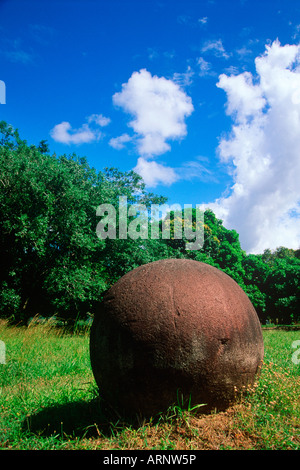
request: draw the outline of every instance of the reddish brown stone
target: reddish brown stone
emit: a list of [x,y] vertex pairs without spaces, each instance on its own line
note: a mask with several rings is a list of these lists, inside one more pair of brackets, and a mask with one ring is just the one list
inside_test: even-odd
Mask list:
[[191,395],[192,404],[206,404],[205,411],[213,408],[224,409],[235,400],[236,393],[254,382],[263,360],[263,342],[260,324],[255,310],[247,296],[234,280],[223,272],[209,265],[197,261],[181,259],[167,259],[141,266],[124,275],[107,293],[95,316],[91,331],[90,344],[91,365],[100,394],[123,414],[139,413],[148,416],[164,410],[183,395],[187,401]]

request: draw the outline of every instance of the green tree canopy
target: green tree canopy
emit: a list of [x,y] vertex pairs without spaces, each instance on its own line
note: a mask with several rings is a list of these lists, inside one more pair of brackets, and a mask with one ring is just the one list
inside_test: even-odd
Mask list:
[[[0,125],[0,249],[1,261],[0,284],[0,315],[23,321],[36,314],[44,316],[53,315],[73,320],[93,312],[104,291],[127,272],[142,264],[163,258],[190,258],[210,264],[226,272],[245,290],[257,311],[262,322],[269,320],[284,323],[299,321],[300,313],[299,297],[300,251],[282,247],[274,251],[266,250],[261,255],[247,254],[241,249],[238,233],[234,230],[228,230],[211,210],[205,210],[203,219],[198,220],[194,209],[190,209],[189,219],[182,211],[172,212],[159,223],[159,239],[151,239],[151,225],[149,219],[145,235],[137,230],[135,239],[129,237],[122,239],[98,238],[96,229],[99,218],[96,211],[101,204],[112,204],[116,210],[116,229],[119,229],[119,196],[126,197],[128,205],[139,204],[144,206],[150,218],[150,204],[162,205],[167,202],[166,198],[146,191],[142,178],[133,171],[122,172],[115,168],[108,168],[98,171],[90,167],[86,159],[74,155],[50,155],[47,141],[42,140],[38,146],[28,145],[10,125],[1,120]],[[185,229],[195,230],[201,225],[204,235],[203,246],[196,250],[187,249],[187,238]],[[126,214],[126,224],[136,223],[135,216]],[[169,227],[170,238],[163,237],[164,227]],[[178,227],[182,229],[183,236],[178,238],[176,234]]]
[[1,260],[2,266],[0,278],[1,306],[2,314],[22,319],[37,313],[44,315],[56,313],[60,316],[74,318],[84,312],[91,310],[94,304],[117,277],[138,264],[145,262],[142,250],[139,254],[133,241],[125,247],[120,244],[114,244],[98,239],[96,232],[96,209],[99,204],[108,202],[117,205],[119,195],[126,195],[131,203],[140,201],[148,205],[152,202],[160,204],[165,199],[146,192],[141,178],[133,172],[122,173],[115,169],[106,169],[101,172],[97,172],[89,166],[86,160],[75,155],[55,157],[32,145],[28,146],[11,127],[1,121],[0,128],[2,135],[0,151],[0,222]]

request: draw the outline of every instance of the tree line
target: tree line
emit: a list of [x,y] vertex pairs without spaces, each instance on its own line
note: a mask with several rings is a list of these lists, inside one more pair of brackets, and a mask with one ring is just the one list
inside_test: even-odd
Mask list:
[[0,316],[16,322],[25,322],[36,314],[45,317],[54,316],[70,322],[92,316],[105,291],[124,274],[142,264],[165,258],[190,258],[210,264],[222,270],[232,277],[245,291],[254,305],[262,323],[273,322],[288,324],[299,321],[300,314],[299,295],[300,251],[282,247],[274,251],[268,250],[258,255],[248,254],[241,249],[238,233],[234,230],[228,230],[210,209],[204,212],[204,241],[202,249],[194,251],[186,250],[186,238],[176,239],[174,235],[174,222],[179,213],[171,213],[168,218],[160,223],[160,233],[164,224],[169,223],[171,235],[170,239],[140,239],[99,239],[96,233],[97,218],[96,209],[101,204],[109,203],[118,208],[119,196],[127,197],[128,204],[142,204],[148,208],[153,204],[161,205],[167,202],[166,198],[147,191],[142,178],[133,171],[122,172],[115,168],[106,168],[99,172],[91,168],[86,159],[75,154],[58,156],[49,152],[47,141],[43,140],[37,146],[28,144],[11,125],[1,120],[0,125],[0,247],[1,261],[0,284]]

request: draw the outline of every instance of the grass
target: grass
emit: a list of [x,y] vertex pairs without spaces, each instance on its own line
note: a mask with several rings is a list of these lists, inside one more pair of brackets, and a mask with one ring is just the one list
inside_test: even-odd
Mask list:
[[40,324],[33,323],[27,327],[13,327],[1,320],[0,325],[0,339],[6,343],[6,364],[0,364],[0,449],[16,449],[20,450],[39,449],[55,450],[64,449],[153,449],[157,450],[236,449],[300,449],[300,404],[299,400],[300,378],[300,365],[293,362],[293,342],[300,339],[300,331],[264,330],[265,353],[264,364],[260,378],[248,395],[224,412],[201,415],[201,407],[185,409],[180,405],[180,400],[166,412],[147,422],[142,422],[138,426],[122,422],[111,409],[106,408],[99,399],[89,361],[89,337],[87,332],[74,335],[55,328],[50,323]]

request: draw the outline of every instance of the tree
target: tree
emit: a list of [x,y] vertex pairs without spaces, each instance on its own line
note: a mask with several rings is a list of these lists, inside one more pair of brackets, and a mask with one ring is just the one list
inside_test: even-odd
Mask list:
[[47,140],[41,140],[38,146],[38,151],[43,154],[45,153],[49,153],[49,146],[47,142]]
[[300,301],[299,290],[300,268],[300,260],[294,256],[290,256],[285,258],[281,257],[275,258],[270,269],[266,282],[267,306],[267,312],[271,318],[281,324],[289,324],[300,320]]
[[267,318],[267,313],[266,304],[267,300],[266,287],[266,280],[270,272],[270,268],[267,263],[263,261],[262,255],[249,254],[245,256],[242,262],[244,270],[244,276],[245,290],[257,311],[259,317],[262,322],[265,322]]
[[[122,172],[114,168],[107,168],[99,172],[89,166],[86,159],[74,155],[50,156],[47,141],[41,141],[37,147],[20,139],[18,131],[1,120],[0,125],[0,252],[2,267],[0,274],[0,315],[23,321],[36,314],[46,316],[55,314],[65,319],[74,320],[93,312],[105,291],[124,274],[140,265],[164,258],[187,258],[201,261],[221,269],[230,276],[245,290],[257,311],[262,323],[268,319],[282,323],[299,321],[299,299],[300,251],[281,247],[274,251],[266,250],[260,255],[248,255],[241,249],[238,233],[223,226],[223,222],[210,210],[204,211],[204,219],[198,219],[194,208],[172,212],[159,223],[158,239],[151,239],[151,223],[148,224],[148,237],[137,229],[135,238],[102,239],[97,236],[96,229],[99,219],[96,210],[102,204],[110,203],[116,209],[116,234],[119,230],[119,196],[127,197],[128,205],[142,204],[149,218],[151,204],[161,205],[167,202],[166,198],[147,192],[142,178],[133,171]],[[203,246],[195,250],[188,249],[191,235],[201,228],[204,234]],[[136,224],[138,214],[130,215],[126,212],[126,224]],[[169,238],[164,238],[163,233],[165,228],[169,229]]]
[[[108,201],[113,204],[117,204],[119,195],[126,195],[131,202],[141,201],[148,205],[153,201],[159,203],[162,199],[152,194],[147,194],[142,179],[133,172],[122,173],[115,169],[106,169],[102,172],[97,172],[89,166],[86,160],[75,155],[65,156],[47,155],[36,147],[20,140],[18,133],[9,126],[1,122],[2,142],[0,149],[0,168],[1,172],[0,185],[0,247],[2,266],[0,281],[0,288],[2,303],[0,307],[2,315],[11,316],[18,320],[25,320],[33,314],[51,315],[56,314],[65,318],[75,318],[93,309],[103,293],[119,275],[120,255],[128,252],[128,258],[135,259],[131,254],[137,252],[137,241],[124,247],[115,243],[112,248],[111,244],[98,238],[96,232],[96,209],[98,205]],[[149,259],[149,256],[128,264],[128,269],[145,259]],[[112,250],[117,251],[113,257]]]
[[242,262],[245,253],[241,248],[239,240],[239,236],[235,230],[229,230],[224,227],[222,220],[218,219],[211,210],[206,210],[204,214],[205,230],[205,237],[202,252],[196,255],[196,259],[211,263],[225,272],[230,276],[243,288],[245,283],[243,281],[244,273]]

